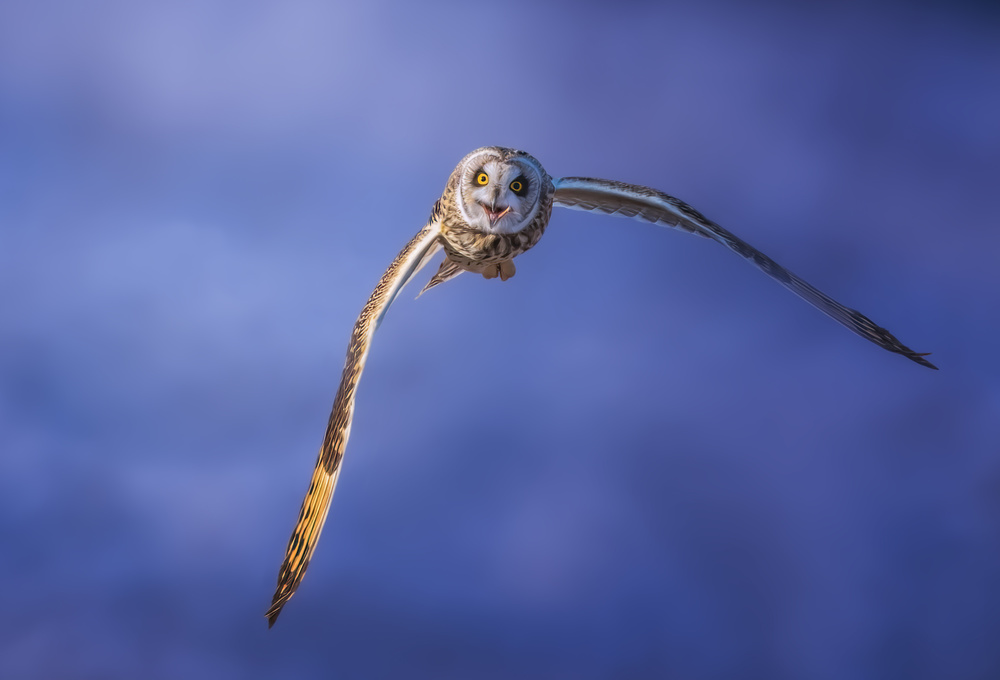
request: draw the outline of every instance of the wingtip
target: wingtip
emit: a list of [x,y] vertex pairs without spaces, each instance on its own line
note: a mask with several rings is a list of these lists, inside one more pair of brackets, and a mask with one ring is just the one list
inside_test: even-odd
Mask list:
[[[883,328],[876,326],[877,334],[873,335],[865,333],[860,333],[865,337],[891,352],[897,353],[902,355],[914,362],[931,369],[936,370],[940,369],[924,357],[932,354],[928,352],[923,353],[914,351],[900,342],[897,338]],[[871,323],[867,317],[863,317],[867,321]]]
[[923,357],[930,355],[932,353],[922,353],[910,352],[912,353],[905,355],[913,361],[923,366],[925,366],[934,370],[939,370],[938,367]]
[[277,594],[276,594],[270,608],[266,611],[265,616],[268,620],[268,629],[272,628],[281,612],[289,597],[281,597]]

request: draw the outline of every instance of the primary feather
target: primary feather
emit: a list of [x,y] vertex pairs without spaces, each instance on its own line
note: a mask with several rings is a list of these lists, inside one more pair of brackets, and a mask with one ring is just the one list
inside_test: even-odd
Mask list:
[[841,304],[773,260],[678,199],[651,188],[607,180],[577,177],[566,177],[555,181],[554,203],[568,208],[620,215],[678,228],[688,232],[711,238],[750,261],[765,273],[826,314],[859,335],[892,352],[898,353],[924,366],[935,369],[934,365],[924,358],[926,354],[915,352],[904,345],[888,331],[874,323],[866,316]]
[[266,614],[271,626],[299,586],[317,545],[339,476],[353,416],[356,389],[367,358],[373,336],[394,299],[410,279],[443,247],[446,255],[438,271],[425,287],[424,291],[467,271],[506,280],[515,274],[513,259],[538,243],[548,224],[553,205],[637,218],[714,239],[745,258],[804,299],[866,339],[928,367],[936,367],[859,312],[843,306],[678,199],[654,189],[606,180],[569,177],[553,181],[534,157],[521,151],[500,147],[484,147],[466,155],[452,173],[440,198],[435,202],[428,224],[406,245],[386,270],[355,323],[340,383],[312,478],[287,547],[272,602]]

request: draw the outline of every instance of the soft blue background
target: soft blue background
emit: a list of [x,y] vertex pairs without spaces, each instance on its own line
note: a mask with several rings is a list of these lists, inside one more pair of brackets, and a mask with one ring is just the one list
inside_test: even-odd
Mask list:
[[[1000,18],[992,5],[933,2],[611,4],[188,2],[5,2],[0,5],[0,674],[2,678],[556,678],[982,679],[1000,677]],[[414,301],[409,288],[386,319],[369,359],[340,487],[308,577],[271,632],[263,617],[327,419],[351,325],[382,270],[427,216],[455,162],[487,143],[527,149],[554,175],[589,175],[647,184],[677,195],[849,306],[857,307],[942,367],[935,373],[856,338],[714,243],[636,222],[557,209],[546,236],[505,284],[466,275]]]

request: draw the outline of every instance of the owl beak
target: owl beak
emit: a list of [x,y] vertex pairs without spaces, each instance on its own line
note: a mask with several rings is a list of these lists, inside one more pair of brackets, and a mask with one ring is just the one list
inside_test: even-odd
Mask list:
[[491,207],[484,204],[481,204],[490,222],[491,227],[495,225],[497,221],[498,221],[512,209],[509,205],[501,211],[496,211],[495,207]]

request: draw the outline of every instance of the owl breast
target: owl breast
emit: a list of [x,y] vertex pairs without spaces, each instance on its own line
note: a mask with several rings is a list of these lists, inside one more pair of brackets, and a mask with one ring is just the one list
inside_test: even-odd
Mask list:
[[512,259],[538,244],[551,216],[555,189],[551,178],[534,158],[522,151],[500,147],[483,147],[468,154],[453,171],[440,198],[434,205],[430,221],[440,225],[440,240],[446,253],[446,259],[430,285],[446,280],[462,270],[479,273],[489,279],[498,275],[505,280],[514,274]]
[[512,259],[536,245],[544,232],[551,215],[552,204],[550,199],[543,205],[534,219],[520,231],[509,234],[481,232],[469,226],[456,213],[451,212],[442,218],[442,242],[449,259],[471,271],[476,271],[483,265],[497,264]]

